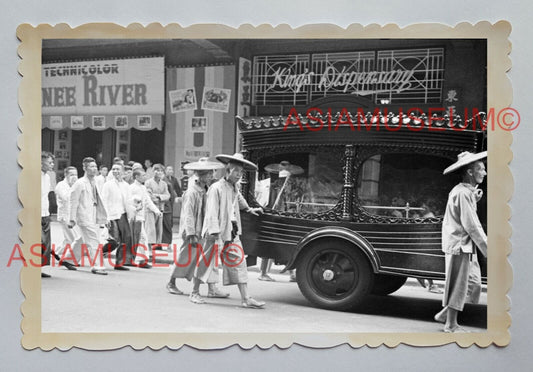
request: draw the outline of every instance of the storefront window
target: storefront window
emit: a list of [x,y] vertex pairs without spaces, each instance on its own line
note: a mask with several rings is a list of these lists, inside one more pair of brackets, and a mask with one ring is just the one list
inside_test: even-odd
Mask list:
[[428,218],[442,216],[444,212],[448,193],[458,180],[452,176],[443,176],[442,172],[450,163],[449,159],[419,154],[402,154],[394,153],[375,155],[367,159],[360,168],[359,172],[357,192],[360,206],[368,212],[376,215],[403,218]]
[[272,209],[282,212],[315,213],[327,211],[336,205],[341,195],[343,180],[341,153],[321,151],[316,152],[288,153],[262,158],[259,164],[258,178],[255,183],[255,196],[258,203],[267,209]]

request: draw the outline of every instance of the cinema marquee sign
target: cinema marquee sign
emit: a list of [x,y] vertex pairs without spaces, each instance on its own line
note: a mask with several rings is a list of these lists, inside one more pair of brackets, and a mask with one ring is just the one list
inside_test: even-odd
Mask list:
[[62,63],[42,64],[42,115],[138,114],[164,114],[164,57],[133,59],[86,61]]

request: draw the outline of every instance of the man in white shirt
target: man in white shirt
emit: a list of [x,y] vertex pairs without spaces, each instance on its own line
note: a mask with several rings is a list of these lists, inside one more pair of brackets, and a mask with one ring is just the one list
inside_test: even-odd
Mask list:
[[70,221],[68,227],[72,228],[77,225],[79,228],[83,242],[88,247],[88,252],[91,256],[92,273],[102,275],[107,275],[103,262],[103,258],[101,254],[98,250],[99,244],[99,225],[106,222],[106,211],[101,198],[101,191],[95,180],[98,170],[95,160],[91,156],[83,159],[84,176],[76,181],[72,186],[70,200]]
[[[42,152],[41,155],[41,231],[42,257],[41,267],[50,265],[51,245],[50,219],[48,194],[51,190],[50,179],[48,172],[52,170],[54,166],[53,155],[47,152]],[[45,278],[49,278],[50,274],[41,270],[41,277]]]
[[[123,159],[117,156],[118,157],[114,157],[113,161],[113,165],[115,164],[119,164],[123,166],[125,165]],[[105,181],[104,183],[110,180],[114,179],[113,173],[110,171],[109,171],[106,176]],[[103,188],[103,185],[102,186]]]
[[[78,227],[68,228],[70,208],[70,197],[72,185],[77,181],[78,177],[77,168],[70,166],[64,169],[64,179],[58,183],[55,188],[56,199],[58,207],[57,212],[57,221],[61,224],[64,239],[62,244],[56,248],[56,253],[60,256],[65,253],[65,258],[69,258],[73,253],[77,262],[79,262],[81,258],[80,233]],[[70,245],[72,251],[71,254],[64,252],[66,245]]]
[[133,216],[133,206],[131,202],[131,198],[129,185],[122,179],[123,173],[123,166],[116,162],[111,169],[112,179],[105,183],[102,192],[102,198],[107,214],[107,218],[109,222],[109,234],[118,244],[116,255],[116,261],[114,267],[115,270],[129,270],[126,266],[133,266],[133,254],[131,250],[131,231],[129,221]]
[[145,227],[145,215],[147,210],[159,217],[161,217],[162,213],[152,201],[144,185],[146,175],[142,167],[133,171],[133,176],[134,182],[129,186],[132,200],[133,207],[135,211],[132,223],[131,222],[132,244],[132,249],[135,257],[135,261],[139,267],[148,269],[152,267],[148,262],[149,260],[149,250],[147,246],[147,241]]
[[144,162],[144,163],[146,170],[146,179],[150,179],[154,177],[154,173],[153,164],[151,160],[150,159],[146,159]]
[[[164,212],[164,206],[166,201],[170,199],[170,195],[167,183],[162,179],[164,175],[164,167],[160,164],[153,165],[154,173],[154,177],[146,180],[145,185],[148,192],[153,202],[161,212]],[[155,214],[148,210],[146,214],[146,219],[145,223],[148,243],[154,248],[161,248],[163,224],[162,218],[164,217]]]
[[129,185],[131,185],[134,181],[132,173],[133,173],[132,167],[129,165],[124,165],[123,170],[123,180]]
[[103,165],[101,165],[100,168],[100,174],[95,177],[95,179],[101,189],[102,188],[105,183],[107,179],[108,174],[108,170],[107,166]]

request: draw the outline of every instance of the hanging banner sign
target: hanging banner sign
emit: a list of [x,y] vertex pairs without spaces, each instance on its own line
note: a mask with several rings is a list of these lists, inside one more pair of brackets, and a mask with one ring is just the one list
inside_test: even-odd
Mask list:
[[42,69],[42,115],[124,114],[164,114],[164,57],[134,59],[116,60],[84,61],[63,63],[43,64]]

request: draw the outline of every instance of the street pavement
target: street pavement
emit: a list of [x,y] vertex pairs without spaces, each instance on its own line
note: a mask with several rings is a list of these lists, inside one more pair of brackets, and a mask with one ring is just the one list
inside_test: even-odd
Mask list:
[[[433,315],[441,309],[442,294],[431,293],[420,286],[416,280],[410,278],[400,290],[389,296],[370,296],[362,307],[355,312],[339,312],[316,308],[303,297],[296,283],[290,282],[287,273],[279,273],[284,266],[273,266],[270,273],[276,282],[258,281],[258,266],[249,267],[249,291],[251,296],[267,303],[264,309],[245,309],[240,306],[240,295],[236,286],[220,287],[231,294],[228,299],[216,299],[206,298],[207,304],[192,304],[186,295],[179,296],[169,294],[165,288],[170,272],[169,263],[173,255],[169,252],[157,251],[158,258],[153,269],[132,268],[128,271],[115,271],[106,260],[108,276],[93,275],[87,265],[72,272],[62,267],[50,267],[51,278],[42,279],[42,332],[141,332],[204,333],[208,332],[273,333],[341,332],[346,333],[371,332],[407,332],[411,333],[440,332],[443,326],[433,321]],[[467,305],[459,317],[459,322],[472,332],[482,332],[486,329],[487,313],[487,293],[483,291],[480,305]],[[59,226],[52,222],[52,239],[56,244],[62,240]],[[177,279],[177,286],[188,294],[193,285],[184,279]],[[207,295],[207,285],[201,285],[201,295]],[[443,282],[437,282],[442,288]]]

